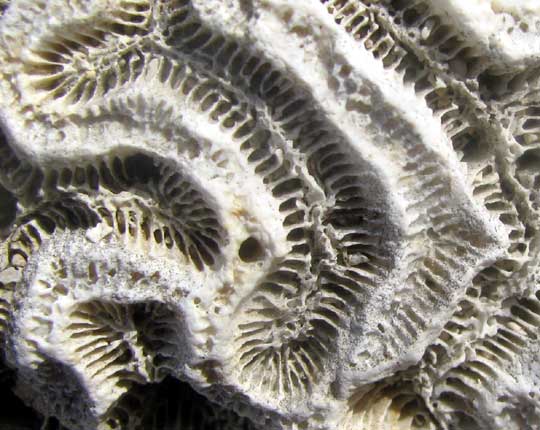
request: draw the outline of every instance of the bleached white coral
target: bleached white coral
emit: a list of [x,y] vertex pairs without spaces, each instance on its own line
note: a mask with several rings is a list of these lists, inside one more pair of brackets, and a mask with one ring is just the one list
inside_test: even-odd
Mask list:
[[537,19],[528,3],[406,0],[14,0],[0,3],[0,200],[0,336],[4,361],[17,395],[44,417],[70,429],[366,429],[518,429],[540,418],[537,328],[540,324],[539,260],[540,106]]

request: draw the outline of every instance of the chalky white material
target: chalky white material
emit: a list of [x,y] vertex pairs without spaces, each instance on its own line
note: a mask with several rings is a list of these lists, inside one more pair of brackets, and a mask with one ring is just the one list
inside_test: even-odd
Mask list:
[[540,420],[540,272],[539,268],[540,140],[540,9],[536,1],[342,0],[15,0],[1,2],[0,35],[0,329],[3,360],[15,377],[15,393],[45,418],[54,416],[67,429],[307,429],[311,430],[482,429],[520,430]]

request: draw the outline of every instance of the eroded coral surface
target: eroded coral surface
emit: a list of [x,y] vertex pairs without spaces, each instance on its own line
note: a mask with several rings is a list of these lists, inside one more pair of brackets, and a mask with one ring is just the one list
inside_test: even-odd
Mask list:
[[1,412],[0,424],[71,430],[290,429],[337,430],[534,429],[540,421],[540,287],[538,214],[540,202],[540,14],[535,1],[330,0],[0,0],[0,326],[2,383],[28,406]]

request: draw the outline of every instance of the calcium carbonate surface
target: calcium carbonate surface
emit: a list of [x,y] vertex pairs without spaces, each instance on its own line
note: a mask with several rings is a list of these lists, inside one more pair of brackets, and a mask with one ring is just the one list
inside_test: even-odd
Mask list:
[[0,1],[0,379],[13,407],[0,408],[1,429],[128,430],[478,430],[540,430],[540,27],[540,5],[533,0],[5,0]]

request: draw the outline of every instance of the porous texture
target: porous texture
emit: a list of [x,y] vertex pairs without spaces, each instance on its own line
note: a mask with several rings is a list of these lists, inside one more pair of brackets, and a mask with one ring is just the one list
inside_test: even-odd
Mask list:
[[0,426],[29,425],[31,414],[43,429],[91,430],[280,429],[302,430],[535,429],[540,421],[540,287],[538,214],[540,202],[540,17],[536,1],[332,0],[14,0],[0,2],[0,331],[3,381],[30,409]]

